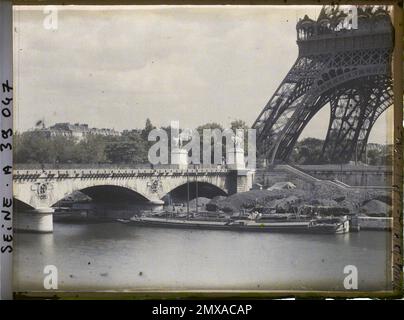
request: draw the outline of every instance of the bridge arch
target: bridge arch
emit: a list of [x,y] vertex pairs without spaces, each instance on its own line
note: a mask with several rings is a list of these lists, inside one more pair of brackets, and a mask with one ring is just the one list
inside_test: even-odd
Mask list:
[[60,180],[56,179],[50,180],[44,179],[30,182],[24,181],[24,183],[16,182],[14,190],[14,197],[20,201],[29,205],[34,208],[38,208],[51,207],[61,200],[72,194],[76,191],[82,191],[86,194],[95,196],[99,199],[106,196],[111,193],[121,199],[122,197],[127,198],[133,197],[134,199],[148,201],[153,199],[147,194],[147,187],[142,180],[118,179],[64,179]]
[[140,192],[132,186],[128,185],[122,185],[118,182],[110,181],[104,181],[101,183],[96,183],[92,184],[90,183],[80,186],[80,184],[70,190],[65,190],[63,196],[53,197],[49,205],[52,206],[69,196],[78,191],[83,193],[91,198],[95,201],[100,202],[125,202],[142,203],[146,203],[150,201],[149,197]]
[[33,207],[28,203],[13,196],[13,208],[14,212],[24,211],[28,211],[36,209]]
[[[196,198],[196,194],[198,194],[198,197],[212,198],[216,196],[227,196],[228,192],[222,188],[212,183],[202,181],[197,183],[194,180],[189,183],[189,196],[190,200]],[[188,183],[183,183],[173,188],[165,194],[162,198],[165,201],[173,200],[174,201],[183,201],[187,199],[188,189]]]
[[81,192],[90,197],[94,200],[99,201],[105,201],[109,202],[120,201],[149,202],[149,199],[140,193],[130,188],[115,185],[111,184],[104,184],[102,185],[97,185],[89,187],[79,190]]

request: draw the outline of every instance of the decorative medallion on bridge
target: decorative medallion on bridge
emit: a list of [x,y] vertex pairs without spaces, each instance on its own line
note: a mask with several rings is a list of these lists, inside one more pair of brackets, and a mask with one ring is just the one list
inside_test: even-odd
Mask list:
[[46,182],[35,182],[31,187],[31,191],[35,192],[37,196],[40,200],[44,200],[48,198],[49,192],[50,191],[54,188],[53,187],[52,183]]
[[157,193],[162,187],[162,183],[159,177],[148,182],[147,185],[150,189],[152,193]]

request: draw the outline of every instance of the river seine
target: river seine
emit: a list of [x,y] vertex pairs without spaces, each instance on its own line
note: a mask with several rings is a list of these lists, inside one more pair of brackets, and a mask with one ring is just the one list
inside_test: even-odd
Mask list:
[[91,290],[272,290],[344,290],[344,267],[351,264],[358,270],[358,290],[391,290],[390,277],[390,232],[366,231],[341,235],[323,235],[268,233],[247,233],[228,231],[210,231],[137,227],[113,222],[85,224],[55,223],[53,234],[16,233],[14,245],[14,287],[16,292],[44,290],[44,266],[55,265],[58,272],[58,290],[86,291]]

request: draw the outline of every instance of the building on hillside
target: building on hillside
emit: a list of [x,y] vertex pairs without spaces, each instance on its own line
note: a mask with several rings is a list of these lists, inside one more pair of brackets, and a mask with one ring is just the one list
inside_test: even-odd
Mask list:
[[120,136],[121,134],[120,132],[113,129],[105,128],[89,128],[88,124],[83,124],[77,123],[73,124],[67,123],[56,123],[55,125],[45,128],[39,129],[39,131],[43,132],[46,136],[51,137],[58,136],[73,137],[80,141],[90,135],[115,136]]

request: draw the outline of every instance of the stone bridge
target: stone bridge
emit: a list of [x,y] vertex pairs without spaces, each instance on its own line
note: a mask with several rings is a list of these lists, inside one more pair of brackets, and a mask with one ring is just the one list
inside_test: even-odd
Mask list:
[[[29,218],[31,228],[27,225],[22,229],[32,229],[39,231],[52,231],[49,222],[44,223],[44,219],[52,219],[53,206],[59,201],[77,191],[81,191],[97,200],[101,200],[108,194],[125,195],[137,200],[148,203],[163,204],[162,199],[168,194],[192,184],[198,184],[198,196],[212,197],[218,195],[227,195],[239,192],[247,191],[251,188],[253,179],[253,172],[246,170],[233,170],[223,168],[162,169],[93,169],[43,170],[15,170],[13,177],[14,200],[30,209]],[[17,221],[19,215],[22,222],[21,213],[17,213]],[[44,229],[39,225],[48,225]],[[38,222],[34,221],[34,214]]]

